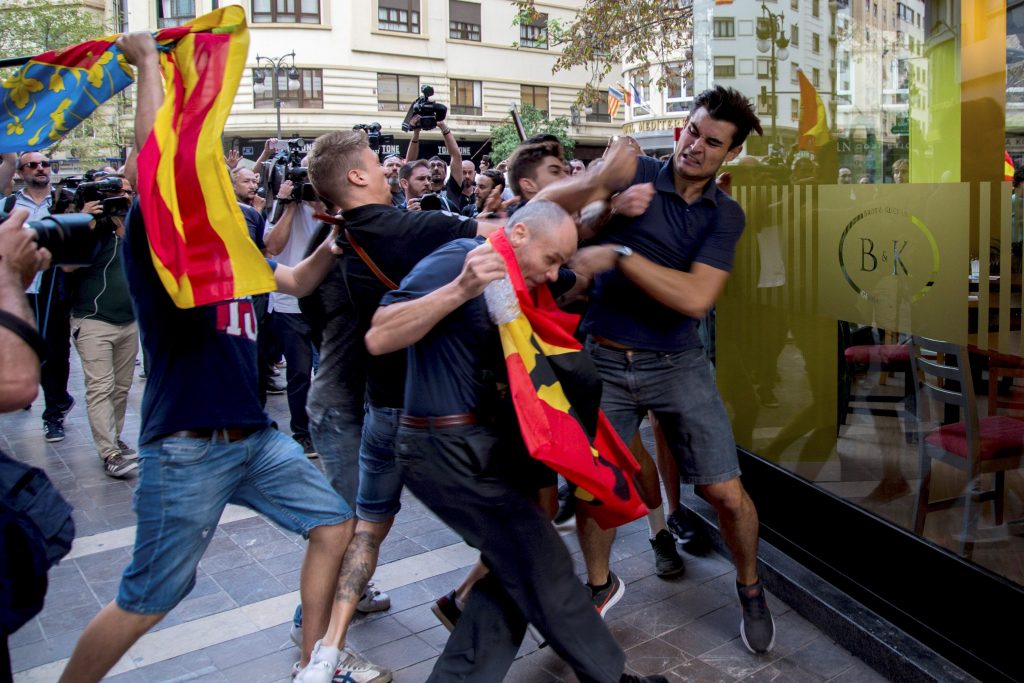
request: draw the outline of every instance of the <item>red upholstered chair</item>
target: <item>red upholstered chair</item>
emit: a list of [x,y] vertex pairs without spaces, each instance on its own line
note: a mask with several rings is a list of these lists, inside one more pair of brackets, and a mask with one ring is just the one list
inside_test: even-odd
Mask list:
[[[927,513],[963,504],[964,518],[959,553],[966,558],[971,558],[981,502],[994,500],[996,525],[1003,524],[1004,492],[1004,473],[1021,467],[1024,450],[1024,420],[1002,415],[980,417],[972,380],[969,355],[964,347],[946,342],[914,336],[910,357],[917,395],[916,408],[920,436],[918,443],[921,484],[917,494],[914,522],[914,533],[923,534]],[[930,502],[931,460],[938,460],[967,473],[967,485],[959,496]],[[940,424],[945,411],[932,403],[955,405],[960,411],[961,421],[949,424]],[[994,485],[992,489],[981,491],[982,475],[993,473]]]
[[[838,425],[845,425],[848,413],[868,414],[878,417],[903,417],[907,427],[912,418],[914,397],[912,375],[910,365],[910,343],[887,343],[853,344],[849,322],[839,321],[839,339],[841,344],[840,369],[841,386],[838,407]],[[879,372],[879,383],[883,385],[886,376],[893,373],[903,373],[903,395],[881,394],[853,394],[855,376],[870,371]],[[872,338],[882,343],[888,334],[884,330],[872,329]],[[908,444],[912,442],[914,434],[906,427],[905,433]],[[892,407],[879,407],[880,402]],[[868,404],[863,406],[853,404]]]

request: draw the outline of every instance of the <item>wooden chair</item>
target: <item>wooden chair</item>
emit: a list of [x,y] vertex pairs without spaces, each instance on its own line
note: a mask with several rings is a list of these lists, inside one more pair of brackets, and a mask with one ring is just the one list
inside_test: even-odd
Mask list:
[[[854,343],[849,322],[839,320],[840,360],[840,394],[838,404],[838,425],[845,425],[849,413],[868,414],[877,417],[904,418],[905,426],[909,425],[914,409],[914,396],[909,344],[887,343],[885,331],[872,329],[872,339],[880,343],[864,344]],[[855,377],[859,374],[876,370],[879,374],[879,383],[884,385],[885,377],[895,373],[902,373],[904,388],[902,396],[879,394],[853,394]],[[909,428],[905,428],[906,443],[913,443],[913,434]],[[865,407],[853,405],[855,403],[867,403]],[[876,407],[881,403],[892,407]]]
[[[979,416],[972,378],[969,356],[965,348],[951,343],[915,336],[912,341],[910,360],[915,380],[920,480],[914,519],[914,532],[922,535],[928,512],[964,505],[964,518],[959,554],[969,560],[973,550],[981,502],[994,500],[996,525],[1003,524],[1005,471],[1020,468],[1024,451],[1024,420],[1002,415]],[[931,460],[937,460],[967,473],[967,482],[962,495],[930,502]],[[944,409],[933,410],[932,401],[959,408],[960,422],[942,424]],[[980,491],[982,474],[994,474],[994,488]]]

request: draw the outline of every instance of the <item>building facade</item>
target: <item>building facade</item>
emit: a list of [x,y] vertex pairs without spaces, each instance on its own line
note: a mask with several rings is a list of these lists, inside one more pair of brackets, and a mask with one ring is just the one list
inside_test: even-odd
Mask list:
[[[243,0],[250,24],[250,67],[243,77],[225,131],[225,142],[251,158],[258,156],[267,137],[312,139],[324,132],[378,122],[385,140],[381,153],[403,153],[410,136],[401,130],[402,119],[424,85],[433,87],[435,100],[449,106],[448,121],[466,157],[477,160],[485,150],[491,128],[508,120],[511,107],[532,104],[554,118],[563,116],[571,120],[570,133],[578,141],[577,156],[587,159],[599,155],[609,136],[620,130],[621,122],[608,118],[606,101],[578,111],[573,102],[590,75],[581,70],[551,74],[558,52],[548,42],[544,18],[531,25],[516,25],[514,5],[503,0]],[[217,0],[124,0],[130,30],[149,29],[180,23],[217,7]],[[570,20],[581,0],[537,5],[546,18]],[[439,133],[423,133],[422,153],[446,155]],[[274,84],[276,72],[281,106],[277,111]]]

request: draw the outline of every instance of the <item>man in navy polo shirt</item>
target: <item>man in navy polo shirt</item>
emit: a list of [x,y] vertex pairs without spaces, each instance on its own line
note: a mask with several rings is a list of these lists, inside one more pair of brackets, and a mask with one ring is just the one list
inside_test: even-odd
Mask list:
[[[758,522],[756,509],[743,487],[731,427],[697,332],[698,321],[710,310],[727,281],[745,218],[742,208],[715,184],[720,165],[737,157],[751,128],[761,133],[760,124],[745,95],[720,86],[699,95],[671,160],[663,162],[641,157],[634,183],[654,183],[656,195],[643,215],[610,223],[603,234],[607,244],[582,249],[573,266],[598,273],[581,329],[588,334],[587,346],[604,381],[602,408],[624,441],[633,438],[643,416],[652,410],[659,422],[685,482],[694,484],[715,509],[737,570],[737,586],[742,609],[741,636],[751,652],[768,652],[774,644],[774,624],[756,573]],[[614,532],[604,535],[609,548]]]

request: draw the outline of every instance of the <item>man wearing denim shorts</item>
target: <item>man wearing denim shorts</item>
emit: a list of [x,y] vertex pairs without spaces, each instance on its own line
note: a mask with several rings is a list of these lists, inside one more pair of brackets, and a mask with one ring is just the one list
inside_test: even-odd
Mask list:
[[[192,591],[200,558],[214,536],[221,514],[228,503],[245,505],[269,517],[275,523],[309,539],[300,584],[308,620],[325,626],[344,551],[352,535],[352,510],[305,457],[300,446],[272,428],[258,398],[255,318],[251,301],[244,299],[187,309],[177,308],[163,287],[150,256],[148,233],[137,204],[128,215],[123,259],[143,343],[152,363],[142,402],[138,484],[133,499],[138,520],[132,561],[124,571],[116,600],[104,607],[85,629],[60,680],[78,683],[99,680],[139,638]],[[149,32],[124,35],[118,43],[129,62],[138,66],[138,103],[135,131],[137,149],[145,144],[163,93],[155,43]]]
[[760,125],[746,98],[735,90],[717,87],[699,95],[671,160],[661,162],[642,156],[634,183],[653,183],[657,193],[646,211],[636,218],[610,222],[602,236],[606,244],[583,249],[573,266],[598,273],[581,329],[588,334],[587,347],[605,383],[601,407],[621,437],[628,442],[649,410],[658,418],[684,481],[693,484],[718,512],[721,531],[737,568],[737,586],[742,609],[741,636],[751,652],[768,652],[774,644],[774,624],[756,573],[758,526],[757,511],[742,485],[731,427],[697,332],[698,321],[707,313],[725,286],[746,218],[739,205],[715,185],[720,166],[738,155],[751,128],[760,132]]

